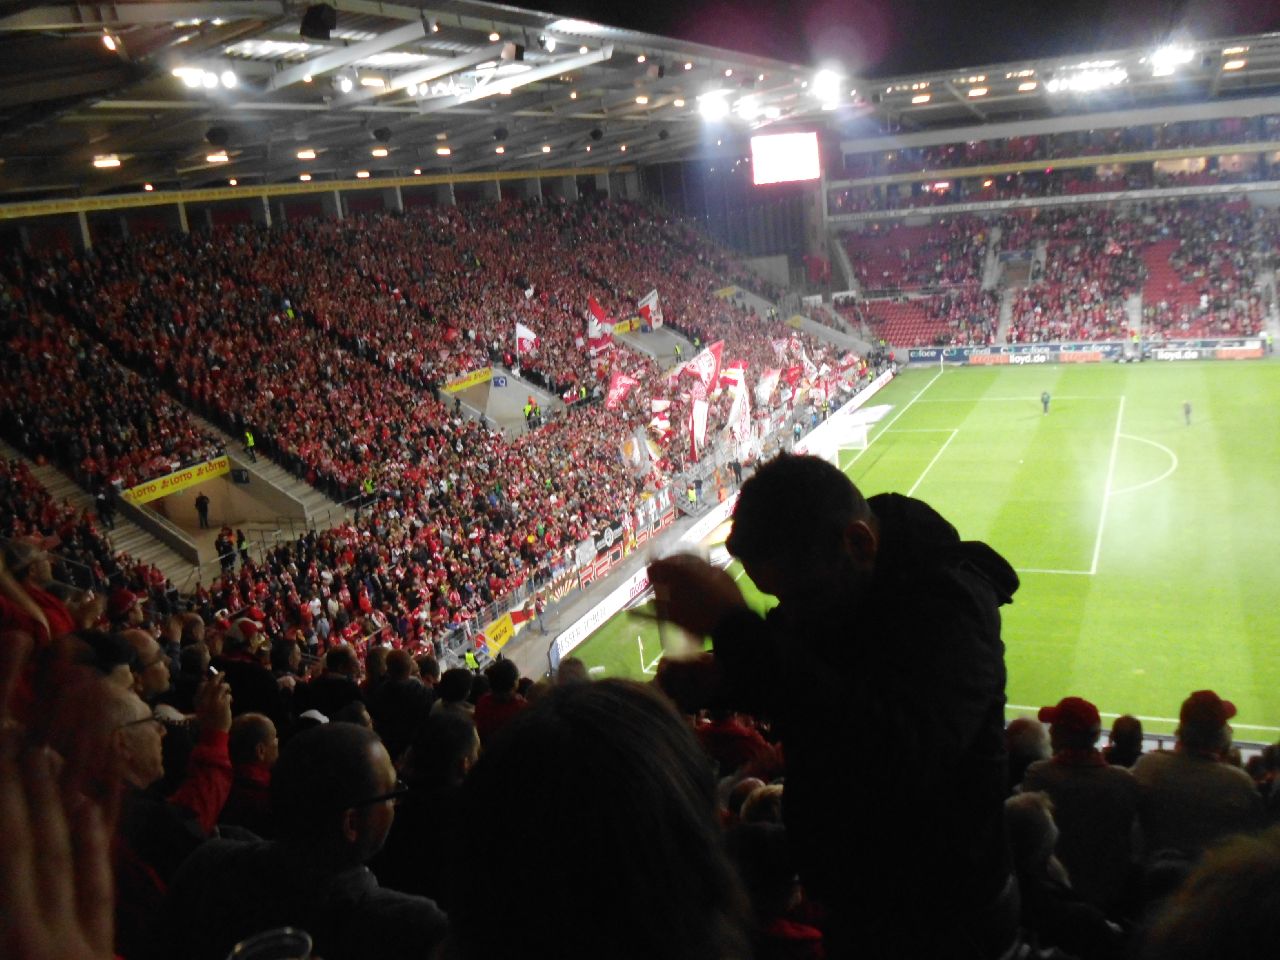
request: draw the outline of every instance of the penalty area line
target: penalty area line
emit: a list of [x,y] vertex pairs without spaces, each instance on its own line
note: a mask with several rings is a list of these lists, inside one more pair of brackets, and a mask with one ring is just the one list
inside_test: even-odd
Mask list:
[[872,438],[868,441],[866,446],[843,468],[846,474],[867,450],[879,439],[892,428],[893,424],[905,414],[942,375],[944,371],[940,370],[912,399],[906,403],[882,429]]
[[1121,395],[1112,443],[1109,463],[1103,495],[1100,516],[1090,570],[1090,574],[1096,574],[1098,567],[1103,538],[1108,514],[1109,503],[1112,495],[1114,476],[1118,452],[1119,443],[1122,433],[1122,424],[1126,401],[1126,397]]

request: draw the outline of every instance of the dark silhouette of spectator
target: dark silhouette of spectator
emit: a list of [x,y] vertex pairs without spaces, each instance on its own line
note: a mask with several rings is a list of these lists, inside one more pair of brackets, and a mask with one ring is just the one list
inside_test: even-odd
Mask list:
[[460,791],[466,776],[480,755],[480,741],[472,717],[456,711],[446,710],[432,714],[418,729],[402,765],[402,776],[410,789],[399,809],[386,845],[370,864],[380,883],[397,890],[426,896],[448,908],[446,879],[451,866],[444,856],[446,845],[442,842],[441,825],[461,822],[468,816],[460,804]]
[[270,670],[262,661],[262,649],[266,641],[260,624],[246,617],[235,621],[224,635],[222,653],[212,659],[212,666],[224,674],[233,694],[233,708],[237,716],[243,713],[263,713],[274,721],[282,721],[282,709],[278,685]]
[[331,648],[326,654],[324,660],[324,672],[319,676],[297,686],[294,693],[294,706],[298,713],[313,709],[332,719],[343,707],[354,701],[362,700],[361,690],[355,681],[359,674],[359,661],[353,649],[344,643]]
[[407,650],[391,650],[386,657],[386,678],[374,692],[368,707],[377,731],[395,762],[399,763],[400,759],[431,710],[435,697],[416,675],[417,665]]
[[1103,751],[1107,763],[1117,766],[1131,768],[1143,754],[1143,729],[1141,721],[1132,715],[1123,715],[1116,718],[1111,727],[1108,746]]
[[1126,769],[1109,765],[1095,746],[1101,731],[1101,720],[1095,705],[1078,697],[1066,697],[1055,706],[1042,708],[1038,718],[1049,723],[1053,758],[1030,765],[1021,785],[1024,791],[1045,793],[1051,800],[1058,832],[1056,855],[1068,872],[1075,894],[1115,917],[1127,909],[1134,882],[1132,838],[1139,802],[1140,785]]
[[220,823],[242,827],[264,838],[274,837],[270,798],[271,773],[279,757],[280,746],[275,726],[269,717],[258,713],[243,713],[234,719],[229,733],[228,750],[233,770],[233,784],[220,818]]
[[[611,957],[617,960],[709,960],[748,956],[746,902],[726,854],[716,814],[715,785],[708,765],[681,716],[652,688],[615,680],[558,687],[511,721],[481,757],[464,784],[461,805],[469,816],[489,825],[463,838],[449,875],[450,943],[460,960],[494,960],[511,957],[513,932],[518,932],[520,954],[537,957]],[[496,923],[484,897],[498,879],[525,894],[504,903],[502,923]],[[573,923],[546,923],[566,902],[576,905]],[[570,808],[593,811],[592,815],[562,819]]]
[[[774,722],[788,767],[784,817],[799,856],[801,877],[810,895],[830,911],[826,936],[833,956],[860,950],[866,956],[938,955],[999,958],[1016,938],[1016,895],[1002,823],[1007,774],[1003,722],[1005,674],[998,607],[1010,600],[1019,583],[1009,564],[985,543],[962,542],[954,528],[923,502],[897,495],[880,495],[867,502],[844,474],[820,458],[783,455],[760,468],[741,490],[727,544],[759,589],[781,600],[764,621],[748,608],[730,574],[693,556],[678,556],[650,565],[660,613],[696,635],[713,635],[720,696],[733,706]],[[892,804],[884,800],[887,783],[894,783]],[[848,867],[852,857],[875,869]]]
[[1027,792],[1010,798],[1005,803],[1006,819],[1021,895],[1021,914],[1029,945],[1036,950],[1058,949],[1080,960],[1118,960],[1125,955],[1125,940],[1121,928],[1109,922],[1101,909],[1079,897],[1073,890],[1067,871],[1054,854],[1058,833],[1054,818],[1054,805],[1045,793]]
[[289,925],[303,928],[312,935],[316,953],[332,960],[429,957],[444,937],[446,918],[432,901],[382,888],[364,864],[382,847],[395,816],[395,806],[401,794],[390,758],[373,732],[349,723],[329,723],[299,734],[286,744],[272,773],[271,796],[279,839],[259,842],[209,840],[185,863],[175,879],[166,906],[168,955],[203,960],[222,960],[237,942],[259,931]]
[[1250,777],[1241,769],[1223,761],[1231,745],[1232,729],[1227,721],[1236,714],[1236,707],[1210,690],[1194,691],[1181,705],[1176,750],[1147,753],[1132,768],[1133,775],[1142,788],[1140,814],[1145,856],[1150,859],[1167,851],[1175,851],[1193,859],[1212,843],[1230,834],[1258,830],[1263,824],[1263,803]]

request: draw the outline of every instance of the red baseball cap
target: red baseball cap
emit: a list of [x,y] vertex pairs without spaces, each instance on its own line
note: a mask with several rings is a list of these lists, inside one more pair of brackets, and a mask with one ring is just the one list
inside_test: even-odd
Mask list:
[[1078,697],[1065,697],[1055,706],[1043,706],[1038,713],[1038,719],[1063,729],[1084,732],[1101,730],[1101,718],[1095,705],[1088,701]]
[[1218,729],[1226,725],[1227,721],[1237,714],[1237,708],[1232,702],[1224,700],[1211,690],[1194,691],[1183,703],[1180,712],[1180,723],[1206,729]]
[[124,587],[118,587],[111,593],[109,603],[109,612],[112,617],[119,617],[126,613],[136,604],[145,602],[145,595],[136,594]]

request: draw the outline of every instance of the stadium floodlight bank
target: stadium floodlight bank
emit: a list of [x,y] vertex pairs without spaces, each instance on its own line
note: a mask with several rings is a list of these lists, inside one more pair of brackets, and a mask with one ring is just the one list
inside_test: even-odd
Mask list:
[[1265,337],[1248,338],[1079,342],[910,348],[906,351],[909,364],[978,366],[991,365],[1036,365],[1052,363],[1074,363],[1258,359],[1267,353]]

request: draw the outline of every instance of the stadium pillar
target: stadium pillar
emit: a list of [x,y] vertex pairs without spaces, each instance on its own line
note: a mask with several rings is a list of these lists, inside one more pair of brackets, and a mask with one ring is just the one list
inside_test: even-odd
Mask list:
[[566,177],[550,178],[539,183],[540,196],[550,196],[576,202],[578,195],[576,177]]
[[595,177],[596,187],[596,191],[611,199],[612,199],[611,184],[609,174],[597,174]]
[[255,224],[265,226],[269,228],[272,224],[272,218],[268,199],[265,195],[260,197],[256,201],[250,200],[250,217]]
[[117,219],[121,238],[127,241],[130,237],[129,227],[127,218],[124,214],[120,214]]
[[444,185],[445,199],[448,206],[457,206],[456,194],[453,182],[450,181]]
[[179,227],[182,234],[189,234],[190,230],[185,203],[179,200],[176,205]]
[[493,180],[481,182],[481,188],[483,193],[483,197],[486,202],[500,202],[502,198],[502,189],[499,181]]
[[28,225],[24,224],[20,224],[17,229],[21,249],[26,252],[31,252],[30,231]]
[[341,195],[339,191],[335,190],[333,192],[321,194],[321,202],[323,211],[325,215],[341,221],[343,218],[343,208]]
[[77,218],[83,247],[86,251],[92,249],[92,239],[86,214],[82,210],[77,212]]
[[403,195],[399,185],[396,185],[383,191],[383,204],[385,209],[403,214],[404,208]]

